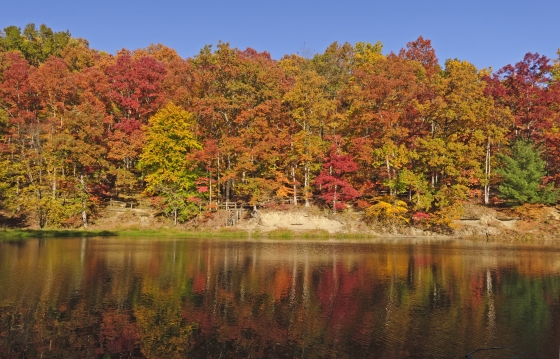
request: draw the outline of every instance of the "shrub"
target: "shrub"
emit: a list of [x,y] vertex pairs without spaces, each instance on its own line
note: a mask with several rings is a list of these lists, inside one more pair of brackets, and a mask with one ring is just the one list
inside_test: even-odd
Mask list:
[[400,200],[396,200],[384,199],[385,200],[380,200],[375,204],[369,207],[365,211],[365,217],[364,219],[366,223],[371,224],[378,223],[382,225],[394,227],[398,227],[407,224],[408,220],[405,215],[408,212],[406,203]]

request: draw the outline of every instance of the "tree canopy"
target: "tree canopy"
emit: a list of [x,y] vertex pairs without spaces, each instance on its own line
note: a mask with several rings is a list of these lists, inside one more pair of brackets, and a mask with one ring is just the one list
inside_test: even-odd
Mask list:
[[45,25],[29,24],[23,29],[10,25],[0,32],[0,111],[1,161],[0,191],[4,213],[27,218],[32,225],[57,227],[87,225],[87,221],[108,199],[142,195],[166,200],[164,207],[180,221],[219,202],[232,201],[258,206],[266,204],[315,205],[339,211],[352,207],[359,211],[384,203],[398,203],[406,220],[421,212],[433,219],[451,215],[466,199],[489,204],[496,195],[519,202],[556,202],[555,189],[560,183],[560,90],[558,61],[531,52],[518,62],[498,70],[478,69],[467,60],[449,59],[440,63],[430,41],[420,36],[397,53],[383,53],[383,43],[331,44],[325,51],[306,58],[295,54],[274,61],[269,53],[238,49],[221,42],[215,47],[208,45],[191,58],[182,59],[174,50],[161,44],[109,54],[90,48],[87,40],[73,38],[68,31],[54,31]]

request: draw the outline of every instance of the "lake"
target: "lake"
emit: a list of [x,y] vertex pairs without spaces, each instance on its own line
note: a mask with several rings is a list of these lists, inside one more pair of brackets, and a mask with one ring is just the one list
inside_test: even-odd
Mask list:
[[50,239],[0,243],[0,357],[5,358],[385,358],[460,358],[478,349],[498,347],[473,353],[472,358],[557,358],[560,350],[560,247],[513,245],[418,239],[362,241],[347,243],[328,241],[263,241],[199,239],[79,238],[75,239]]

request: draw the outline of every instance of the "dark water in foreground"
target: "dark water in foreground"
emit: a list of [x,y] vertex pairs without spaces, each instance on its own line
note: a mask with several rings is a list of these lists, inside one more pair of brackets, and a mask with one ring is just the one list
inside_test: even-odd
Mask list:
[[168,240],[112,239],[65,239],[31,240],[19,243],[0,243],[0,358],[125,358],[129,357],[172,358],[459,358],[481,347],[515,347],[474,353],[473,358],[558,358],[560,341],[560,248],[537,248],[453,242],[376,242],[347,244],[326,242],[248,242],[225,240]]

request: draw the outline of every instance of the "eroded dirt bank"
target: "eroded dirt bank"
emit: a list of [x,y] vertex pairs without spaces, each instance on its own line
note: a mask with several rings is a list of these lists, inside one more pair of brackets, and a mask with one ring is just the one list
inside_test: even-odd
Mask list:
[[[244,231],[252,234],[260,232],[264,235],[282,232],[291,233],[295,236],[299,234],[329,235],[344,234],[368,237],[384,236],[397,237],[403,236],[463,238],[508,241],[523,241],[527,240],[548,241],[560,241],[560,212],[558,208],[535,205],[518,207],[514,209],[497,209],[471,204],[466,204],[461,218],[453,221],[451,231],[444,234],[409,225],[389,228],[385,226],[370,226],[364,223],[361,212],[351,210],[334,214],[316,207],[306,208],[263,209],[256,211],[249,209],[239,211],[238,219],[232,227],[228,220],[229,213],[225,211],[207,212],[192,221],[174,227],[172,220],[156,212],[147,203],[136,207],[118,206],[108,206],[91,221],[88,230],[164,230],[173,228],[177,230],[209,232],[216,231]],[[24,227],[34,229],[26,226],[15,226],[19,228]]]

